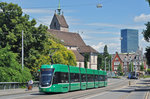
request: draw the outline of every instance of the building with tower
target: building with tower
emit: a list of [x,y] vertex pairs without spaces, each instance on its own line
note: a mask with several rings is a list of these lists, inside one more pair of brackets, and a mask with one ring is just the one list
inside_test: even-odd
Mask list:
[[85,67],[84,64],[84,55],[87,54],[89,55],[89,61],[87,63],[87,68],[96,69],[97,69],[97,58],[98,52],[90,46],[85,44],[85,43],[81,37],[78,33],[69,32],[69,26],[66,21],[64,16],[62,12],[61,14],[60,2],[59,1],[59,5],[56,13],[56,10],[54,14],[54,15],[50,24],[50,29],[48,29],[48,32],[54,36],[55,37],[59,39],[61,40],[59,41],[62,41],[64,45],[68,50],[72,50],[76,57],[77,65],[79,67]]
[[132,29],[122,29],[121,32],[121,53],[132,53],[137,51],[139,47],[138,32],[138,30]]

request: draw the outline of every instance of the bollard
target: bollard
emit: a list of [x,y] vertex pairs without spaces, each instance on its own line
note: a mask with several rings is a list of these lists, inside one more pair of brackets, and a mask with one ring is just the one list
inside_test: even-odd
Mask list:
[[129,81],[129,87],[131,85],[131,81]]

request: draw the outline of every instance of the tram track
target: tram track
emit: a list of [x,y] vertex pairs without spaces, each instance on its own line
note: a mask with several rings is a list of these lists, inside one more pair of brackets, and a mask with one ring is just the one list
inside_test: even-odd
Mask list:
[[63,99],[81,99],[88,96],[94,95],[105,92],[111,91],[117,88],[120,88],[128,85],[127,81],[128,82],[129,81],[124,80],[122,81],[117,83],[111,84],[111,86],[104,87],[102,88],[93,89],[89,90],[91,89],[84,91],[86,92],[82,92],[79,94],[77,94],[66,97],[60,98]]

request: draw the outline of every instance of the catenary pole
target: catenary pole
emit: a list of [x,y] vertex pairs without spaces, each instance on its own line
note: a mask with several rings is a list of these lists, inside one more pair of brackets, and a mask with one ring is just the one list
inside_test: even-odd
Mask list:
[[24,67],[24,46],[23,45],[24,45],[23,41],[24,43],[23,34],[23,29],[22,31],[22,71]]

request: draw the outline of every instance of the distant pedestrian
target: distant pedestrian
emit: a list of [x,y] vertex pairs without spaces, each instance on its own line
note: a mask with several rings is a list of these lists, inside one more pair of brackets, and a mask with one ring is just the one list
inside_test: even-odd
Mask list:
[[29,80],[28,85],[28,90],[32,90],[33,84],[33,80],[31,80],[33,79]]

